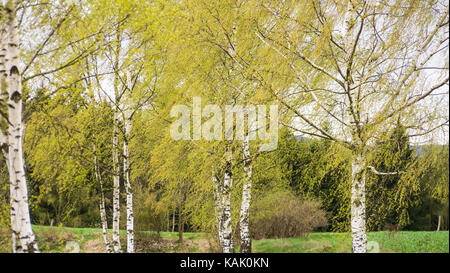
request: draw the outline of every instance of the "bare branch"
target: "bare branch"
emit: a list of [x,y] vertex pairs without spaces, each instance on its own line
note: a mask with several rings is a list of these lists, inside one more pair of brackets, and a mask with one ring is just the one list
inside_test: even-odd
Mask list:
[[371,166],[367,166],[368,168],[372,170],[373,173],[378,175],[387,176],[399,175],[401,173],[399,172],[381,172],[377,171],[375,167]]

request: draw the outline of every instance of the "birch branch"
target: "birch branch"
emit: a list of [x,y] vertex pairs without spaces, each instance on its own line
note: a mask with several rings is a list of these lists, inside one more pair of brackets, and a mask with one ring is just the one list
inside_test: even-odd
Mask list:
[[372,170],[372,172],[378,175],[388,176],[397,175],[401,173],[399,172],[381,172],[377,170],[376,169],[375,167],[371,166],[367,166],[368,168]]

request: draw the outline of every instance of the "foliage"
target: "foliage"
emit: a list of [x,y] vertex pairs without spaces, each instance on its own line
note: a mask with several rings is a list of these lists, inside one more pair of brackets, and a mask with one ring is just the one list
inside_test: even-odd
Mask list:
[[406,228],[413,230],[436,230],[438,225],[439,217],[442,217],[440,229],[444,230],[449,228],[449,199],[448,195],[449,181],[448,177],[449,173],[449,144],[441,146],[435,145],[426,145],[417,150],[420,155],[420,163],[424,168],[423,174],[419,179],[419,183],[420,191],[417,198],[417,202],[408,210],[412,222]]
[[367,225],[369,230],[384,230],[386,225],[390,224],[397,225],[401,228],[409,224],[410,220],[408,210],[413,204],[417,202],[417,196],[420,189],[418,184],[423,168],[420,163],[414,155],[413,147],[411,147],[404,127],[398,125],[393,131],[386,133],[387,138],[385,141],[378,143],[370,160],[369,165],[373,166],[378,170],[383,170],[383,172],[398,172],[398,175],[392,175],[382,176],[373,174],[368,170],[367,189],[367,213],[369,216]]
[[289,182],[290,188],[298,194],[302,194],[308,197],[317,199],[321,201],[323,209],[327,212],[329,220],[328,224],[329,230],[338,231],[345,231],[349,229],[350,217],[349,198],[350,200],[349,169],[350,154],[349,151],[339,146],[327,141],[304,138],[297,137],[287,130],[283,130],[281,134],[279,151],[280,165],[283,170],[283,174]]
[[327,221],[324,211],[320,209],[320,203],[313,200],[306,200],[298,197],[288,192],[273,192],[259,198],[253,203],[251,223],[252,237],[256,239],[269,238],[283,238],[304,236],[318,228],[326,225]]

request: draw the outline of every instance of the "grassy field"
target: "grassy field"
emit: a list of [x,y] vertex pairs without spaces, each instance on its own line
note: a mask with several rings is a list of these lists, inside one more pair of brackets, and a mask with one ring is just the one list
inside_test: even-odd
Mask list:
[[[449,231],[433,232],[411,232],[401,231],[399,232],[374,232],[368,233],[368,244],[369,252],[402,253],[449,253]],[[280,239],[274,239],[254,240],[253,245],[253,252],[259,253],[351,253],[351,236],[347,233],[312,233],[305,237]],[[86,228],[62,228],[39,226],[34,226],[41,252],[70,252],[72,249],[69,242],[76,242],[80,247],[80,252],[104,252],[105,250],[100,229]],[[217,244],[211,235],[203,233],[184,233],[184,240],[182,244],[178,243],[178,233],[162,232],[158,235],[154,232],[136,232],[136,252],[166,252],[170,253],[179,252],[218,252]],[[4,229],[0,234],[0,252],[9,252],[9,235]],[[126,245],[126,236],[125,231],[121,231],[122,246]]]
[[[443,231],[441,232],[374,232],[368,233],[368,252],[399,253],[436,253],[438,252],[449,253],[449,231]],[[253,252],[270,253],[277,253],[281,252],[290,253],[347,253],[351,252],[351,235],[346,233],[312,233],[305,238],[270,239],[254,241],[253,248]]]

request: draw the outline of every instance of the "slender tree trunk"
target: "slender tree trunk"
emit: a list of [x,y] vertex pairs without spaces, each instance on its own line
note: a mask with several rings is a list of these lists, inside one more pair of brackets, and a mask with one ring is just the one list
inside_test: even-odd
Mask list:
[[252,243],[249,227],[249,212],[251,200],[252,174],[252,161],[250,156],[249,143],[249,137],[248,134],[243,142],[243,150],[244,170],[243,191],[241,207],[240,216],[240,234],[241,240],[240,253],[251,253]]
[[212,175],[214,190],[215,207],[217,224],[218,236],[219,240],[220,248],[223,249],[223,222],[222,224],[223,216],[223,206],[221,196],[222,188],[220,184],[220,182],[215,172],[213,171]]
[[119,28],[116,31],[116,38],[115,59],[113,68],[115,71],[113,84],[115,97],[113,129],[113,166],[114,170],[113,183],[113,233],[112,240],[114,252],[118,253],[122,252],[121,248],[120,235],[120,176],[119,153],[119,128],[120,124],[119,117],[120,95],[119,92],[119,65],[120,61],[121,41],[121,34]]
[[4,8],[6,21],[6,26],[3,27],[1,33],[2,37],[1,61],[2,79],[2,92],[8,93],[8,126],[7,137],[2,132],[4,145],[7,152],[5,152],[10,179],[11,226],[13,239],[13,252],[19,252],[32,253],[39,252],[37,242],[32,229],[29,209],[27,184],[25,174],[25,168],[23,154],[23,134],[25,128],[22,119],[22,78],[19,69],[19,42],[17,36],[17,29],[15,16],[15,12],[18,5],[18,1],[9,0]]
[[366,253],[367,249],[366,226],[365,196],[365,174],[363,156],[361,153],[357,153],[353,158],[352,162],[351,193],[351,223],[352,245],[353,253]]
[[113,186],[113,234],[112,238],[113,248],[115,253],[121,252],[120,235],[120,177],[119,154],[119,148],[118,150],[119,142],[119,133],[118,131],[119,121],[117,113],[114,114],[113,145],[113,163],[114,167]]
[[179,241],[181,244],[183,241],[184,224],[184,220],[181,205],[179,209],[178,225]]
[[432,217],[433,217],[433,209],[432,204],[433,199],[430,198],[429,201],[429,230],[433,230],[434,228]]
[[234,249],[232,237],[233,233],[232,232],[231,209],[231,190],[233,181],[232,166],[232,153],[230,150],[227,155],[227,159],[224,177],[224,180],[222,192],[222,204],[223,208],[222,221],[223,247],[223,253],[233,253]]
[[[110,242],[107,236],[108,223],[107,222],[105,204],[105,199],[104,194],[102,177],[99,169],[97,155],[95,154],[94,156],[94,163],[95,175],[98,182],[100,186],[100,202],[99,206],[100,214],[100,218],[101,222],[103,239],[104,241],[107,253],[112,253],[111,243]],[[95,152],[96,154],[96,146],[95,143],[93,146],[94,150],[94,154]]]
[[441,217],[439,214],[438,218],[438,222],[437,231],[440,231],[441,221]]
[[172,233],[175,232],[175,216],[176,210],[174,209],[172,216]]
[[107,253],[112,253],[112,250],[111,245],[107,236],[108,225],[107,222],[105,206],[105,199],[102,186],[101,187],[101,194],[100,207],[100,215],[102,227],[102,231],[103,237],[105,244]]
[[127,253],[134,253],[134,227],[133,204],[133,195],[130,178],[129,150],[129,143],[128,145],[129,140],[131,125],[131,121],[128,116],[125,119],[125,127],[124,150],[124,169],[125,179],[126,197],[127,219],[127,224],[126,222],[127,230]]

